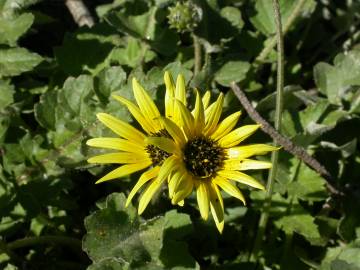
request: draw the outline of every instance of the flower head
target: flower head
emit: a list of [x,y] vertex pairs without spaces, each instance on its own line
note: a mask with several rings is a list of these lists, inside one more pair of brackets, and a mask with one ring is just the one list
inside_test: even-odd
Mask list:
[[[106,113],[98,113],[96,118],[120,137],[98,138],[94,138],[87,141],[87,145],[94,147],[116,150],[114,152],[95,156],[88,159],[88,163],[107,164],[121,164],[119,167],[99,179],[96,183],[117,179],[147,168],[142,174],[130,193],[127,199],[126,206],[130,203],[135,194],[144,186],[147,186],[145,195],[151,190],[155,188],[159,188],[158,184],[164,176],[164,172],[169,163],[168,159],[172,154],[163,150],[152,144],[147,143],[146,136],[170,138],[160,119],[160,113],[157,107],[151,98],[135,78],[132,82],[134,96],[137,104],[120,96],[113,96],[116,100],[125,105],[133,116],[141,126],[144,131],[140,131],[131,125]],[[170,82],[173,87],[172,92],[179,100],[184,100],[185,96],[185,81],[182,75],[178,75],[176,87],[169,73],[165,73],[166,82]],[[139,214],[143,212],[152,196],[142,196],[139,203]],[[165,98],[165,111],[170,112],[167,98]]]
[[[171,94],[172,87],[170,80],[167,84],[169,105],[166,117],[160,120],[171,138],[165,137],[147,137],[147,142],[171,154],[165,161],[161,170],[164,176],[159,179],[163,181],[168,180],[169,194],[173,204],[180,203],[196,189],[197,201],[202,218],[207,220],[210,210],[220,233],[224,225],[224,206],[220,188],[232,196],[239,199],[245,204],[244,196],[234,182],[257,188],[264,189],[262,184],[243,171],[254,169],[266,169],[271,167],[271,163],[252,159],[249,158],[254,155],[265,154],[278,148],[264,144],[239,145],[259,128],[259,125],[247,125],[234,129],[240,116],[240,112],[233,113],[220,122],[224,97],[221,93],[215,102],[209,105],[210,95],[208,91],[202,99],[197,91],[195,107],[191,113],[188,109],[184,101]],[[157,190],[147,190],[148,196]]]

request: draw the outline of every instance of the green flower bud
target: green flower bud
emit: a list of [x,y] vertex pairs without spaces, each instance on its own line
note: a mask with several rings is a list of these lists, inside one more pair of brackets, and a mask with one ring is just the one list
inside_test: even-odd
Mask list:
[[183,2],[177,2],[175,6],[169,8],[169,13],[168,17],[170,28],[174,28],[177,32],[181,33],[188,32],[192,32],[196,27],[201,19],[201,9],[197,6],[190,2],[181,3]]

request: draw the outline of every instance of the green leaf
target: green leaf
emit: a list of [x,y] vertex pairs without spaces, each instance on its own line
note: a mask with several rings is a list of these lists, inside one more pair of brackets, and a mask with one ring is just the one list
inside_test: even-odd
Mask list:
[[106,103],[108,100],[112,92],[120,90],[120,89],[126,82],[126,75],[125,71],[120,67],[122,66],[113,66],[115,67],[110,67],[105,69],[98,74],[94,81],[94,87],[95,91],[99,98],[101,100]]
[[154,59],[155,55],[155,53],[149,50],[142,47],[140,42],[137,40],[131,37],[130,36],[127,40],[127,47],[125,48],[115,48],[111,53],[111,61],[117,63],[121,65],[126,65],[133,68],[139,66],[143,60],[145,63]]
[[6,81],[2,80],[0,80],[0,94],[1,92],[0,101],[0,110],[2,110],[13,102],[14,87],[13,86],[8,84]]
[[221,16],[225,18],[227,20],[235,27],[241,30],[244,25],[244,22],[241,16],[241,13],[239,9],[229,6],[222,8],[220,12]]
[[35,53],[32,53],[27,50],[23,48],[13,48],[9,49],[0,49],[0,77],[5,76],[15,76],[27,71],[32,70],[36,66],[43,60],[42,57]]
[[297,205],[292,207],[293,214],[286,215],[276,220],[275,223],[276,226],[281,229],[287,234],[291,234],[295,232],[305,237],[309,242],[316,245],[321,237],[317,226],[314,222],[315,218],[310,215],[303,210],[303,208]]
[[34,108],[36,120],[45,128],[52,130],[55,130],[56,117],[57,95],[57,91],[53,90],[49,90],[49,91],[41,95],[39,103],[35,104]]
[[346,54],[340,54],[335,57],[334,61],[334,65],[327,64],[322,62],[317,64],[314,68],[314,77],[316,84],[321,92],[327,96],[330,103],[340,105],[345,92],[347,90],[352,86],[360,86],[360,51],[355,50],[349,52],[345,55]]
[[[256,15],[250,18],[251,23],[256,27],[259,31],[268,36],[274,34],[276,31],[272,2],[267,0],[258,0],[255,5]],[[280,12],[282,17],[283,25],[285,25],[285,23],[293,11],[298,2],[299,1],[293,0],[280,0]],[[311,13],[315,8],[316,2],[312,0],[307,0],[302,10],[302,14]]]
[[59,93],[58,97],[59,103],[63,109],[67,111],[71,116],[78,116],[86,118],[88,117],[89,110],[87,105],[90,98],[93,93],[93,80],[91,76],[86,75],[82,75],[76,78],[68,78],[65,82],[63,88]]
[[95,74],[97,73],[105,67],[109,65],[107,58],[113,47],[113,45],[100,36],[88,35],[80,32],[73,34],[66,34],[62,46],[54,48],[55,57],[61,69],[67,74],[75,76],[79,75],[85,70]]
[[215,80],[220,84],[224,86],[230,86],[231,82],[239,82],[245,79],[248,71],[251,65],[247,62],[241,61],[227,61],[215,74]]
[[[186,244],[183,239],[192,231],[191,221],[188,215],[178,213],[174,210],[169,212],[163,217],[158,217],[145,222],[140,221],[136,213],[136,209],[130,205],[127,209],[124,206],[126,200],[124,194],[114,193],[109,195],[106,201],[105,207],[86,218],[85,225],[87,232],[83,243],[83,247],[93,261],[92,269],[195,269],[196,265],[195,261],[188,252]],[[124,264],[129,268],[121,268]]]
[[356,270],[360,269],[360,237],[354,241],[348,244],[343,245],[335,247],[328,248],[326,255],[321,264],[318,270]]
[[295,180],[288,185],[288,194],[295,197],[312,202],[315,201],[320,201],[326,199],[327,195],[325,187],[325,180],[313,170],[311,169],[305,164],[301,162],[299,166],[295,161],[294,164],[290,170],[290,178]]
[[11,46],[15,45],[17,40],[29,29],[32,24],[34,20],[34,16],[32,14],[28,13],[24,13],[19,16],[20,17],[14,18],[8,18],[0,17],[0,44],[7,44]]

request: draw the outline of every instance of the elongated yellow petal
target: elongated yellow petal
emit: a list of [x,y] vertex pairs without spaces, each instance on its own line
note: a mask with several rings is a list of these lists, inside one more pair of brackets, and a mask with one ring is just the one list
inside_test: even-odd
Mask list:
[[135,104],[128,100],[120,96],[114,95],[112,95],[112,97],[121,103],[125,105],[133,116],[142,127],[148,134],[157,132],[157,130],[151,124],[144,116],[140,110]]
[[88,163],[97,163],[101,164],[112,163],[116,164],[129,163],[133,163],[144,162],[149,160],[147,156],[145,154],[145,150],[143,155],[139,155],[132,153],[125,152],[111,153],[95,156],[88,159]]
[[226,148],[231,147],[237,145],[244,140],[254,133],[260,126],[261,125],[246,125],[241,127],[240,127],[229,133],[223,137],[218,141],[219,145]]
[[227,155],[229,159],[242,159],[250,157],[256,155],[262,155],[267,153],[271,151],[275,151],[279,149],[279,148],[274,146],[263,144],[250,144],[252,145],[247,145],[235,147],[227,149]]
[[190,138],[195,135],[195,129],[194,118],[190,112],[185,106],[185,105],[178,100],[176,100],[176,107],[179,109],[181,117],[182,126],[187,137],[188,138]]
[[145,145],[144,144],[145,135],[127,123],[116,118],[108,114],[104,113],[97,113],[97,118],[105,125],[117,134],[122,137],[127,139],[131,141],[135,141],[141,145]]
[[161,167],[157,178],[154,180],[152,182],[147,188],[140,198],[138,212],[139,215],[143,213],[151,199],[157,190],[158,190],[169,175],[177,166],[176,165],[177,159],[172,156],[168,158],[167,158]]
[[124,165],[112,171],[101,178],[95,183],[97,184],[106,181],[111,180],[122,177],[143,169],[151,165],[153,163],[149,160],[139,163],[131,164],[128,164]]
[[135,78],[133,78],[132,83],[133,88],[134,96],[138,104],[141,111],[147,118],[155,128],[156,130],[160,130],[161,126],[158,120],[160,116],[159,110],[151,98]]
[[164,79],[166,88],[165,101],[165,116],[172,119],[174,114],[174,106],[175,90],[175,86],[174,81],[171,75],[167,70],[164,75]]
[[204,108],[204,110],[206,110],[209,104],[211,96],[211,92],[210,91],[206,91],[204,95],[203,96],[202,101]]
[[167,131],[177,144],[181,146],[185,144],[186,142],[185,136],[184,136],[183,132],[178,125],[176,125],[173,121],[169,119],[161,118],[160,120]]
[[180,182],[183,176],[184,178],[185,174],[180,171],[178,171],[174,173],[170,178],[168,186],[169,193],[169,197],[171,200],[172,196],[173,198],[174,192],[176,188]]
[[175,97],[176,99],[181,101],[185,106],[187,105],[186,100],[186,95],[185,80],[184,76],[181,74],[179,74],[176,81],[176,88]]
[[207,134],[212,134],[216,127],[220,118],[222,112],[222,108],[224,99],[224,97],[223,93],[220,93],[217,100],[214,104],[214,106],[213,108],[206,119],[205,129],[204,133]]
[[240,183],[245,184],[252,187],[264,190],[265,189],[263,185],[255,179],[252,177],[244,173],[238,171],[222,170],[217,172],[219,176],[236,181]]
[[223,200],[220,192],[216,185],[212,183],[209,187],[210,195],[210,206],[212,215],[214,219],[216,225],[220,233],[222,233],[224,226],[224,209]]
[[147,137],[146,140],[147,143],[151,145],[154,145],[160,148],[160,149],[169,153],[178,153],[180,156],[180,149],[176,146],[175,142],[171,139],[163,137]]
[[128,140],[117,138],[108,138],[102,137],[104,138],[94,138],[87,141],[86,144],[93,147],[104,148],[118,150],[136,153],[143,153],[144,149],[143,145],[140,145],[136,143],[134,143]]
[[228,180],[222,177],[217,177],[213,180],[215,184],[221,187],[221,189],[222,189],[230,195],[242,201],[244,204],[245,206],[245,199],[243,195],[239,189]]
[[267,169],[272,167],[272,162],[254,160],[246,159],[229,159],[224,162],[224,168],[227,170],[237,170],[241,171],[248,170],[263,169]]
[[237,112],[232,114],[226,118],[219,124],[215,130],[211,135],[211,138],[217,141],[218,140],[229,133],[235,126],[241,114],[241,112]]
[[188,196],[190,195],[193,189],[194,183],[194,181],[192,180],[190,175],[186,174],[180,179],[180,180],[178,184],[175,188],[173,197],[172,198],[172,204],[177,204],[182,201]]
[[126,204],[126,208],[129,205],[134,196],[141,187],[150,180],[154,178],[158,175],[160,168],[159,166],[155,166],[142,174],[140,178],[129,194],[127,198]]
[[209,207],[210,195],[208,189],[208,184],[203,181],[200,181],[198,186],[197,189],[197,200],[201,216],[204,220],[207,220],[208,218]]
[[194,113],[193,112],[194,117],[195,131],[196,135],[200,135],[204,128],[205,124],[205,116],[203,104],[199,93],[196,89],[196,100],[195,104]]

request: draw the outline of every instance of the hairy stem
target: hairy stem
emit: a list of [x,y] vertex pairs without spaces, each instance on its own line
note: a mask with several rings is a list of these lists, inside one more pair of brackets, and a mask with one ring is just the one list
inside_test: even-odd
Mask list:
[[[281,130],[281,125],[283,102],[284,73],[284,57],[283,38],[281,18],[279,2],[278,0],[273,0],[273,6],[275,18],[277,38],[277,80],[276,99],[275,122],[275,128],[279,133]],[[253,251],[253,255],[256,258],[258,252],[261,246],[261,244],[266,227],[269,216],[269,211],[271,206],[271,202],[277,167],[279,151],[274,151],[271,156],[272,168],[270,171],[267,183],[266,193],[263,212],[261,214],[258,226],[258,231],[256,236],[255,243]]]
[[194,74],[195,76],[200,72],[202,60],[201,53],[201,46],[197,36],[193,33],[192,34],[194,50]]
[[[283,34],[287,33],[291,26],[302,10],[303,7],[306,2],[306,0],[298,0],[298,1],[295,7],[285,23],[283,28],[282,29]],[[276,36],[269,38],[270,41],[268,42],[266,47],[264,47],[264,48],[256,58],[255,61],[260,63],[264,61],[267,57],[274,47],[277,41],[277,37]]]

